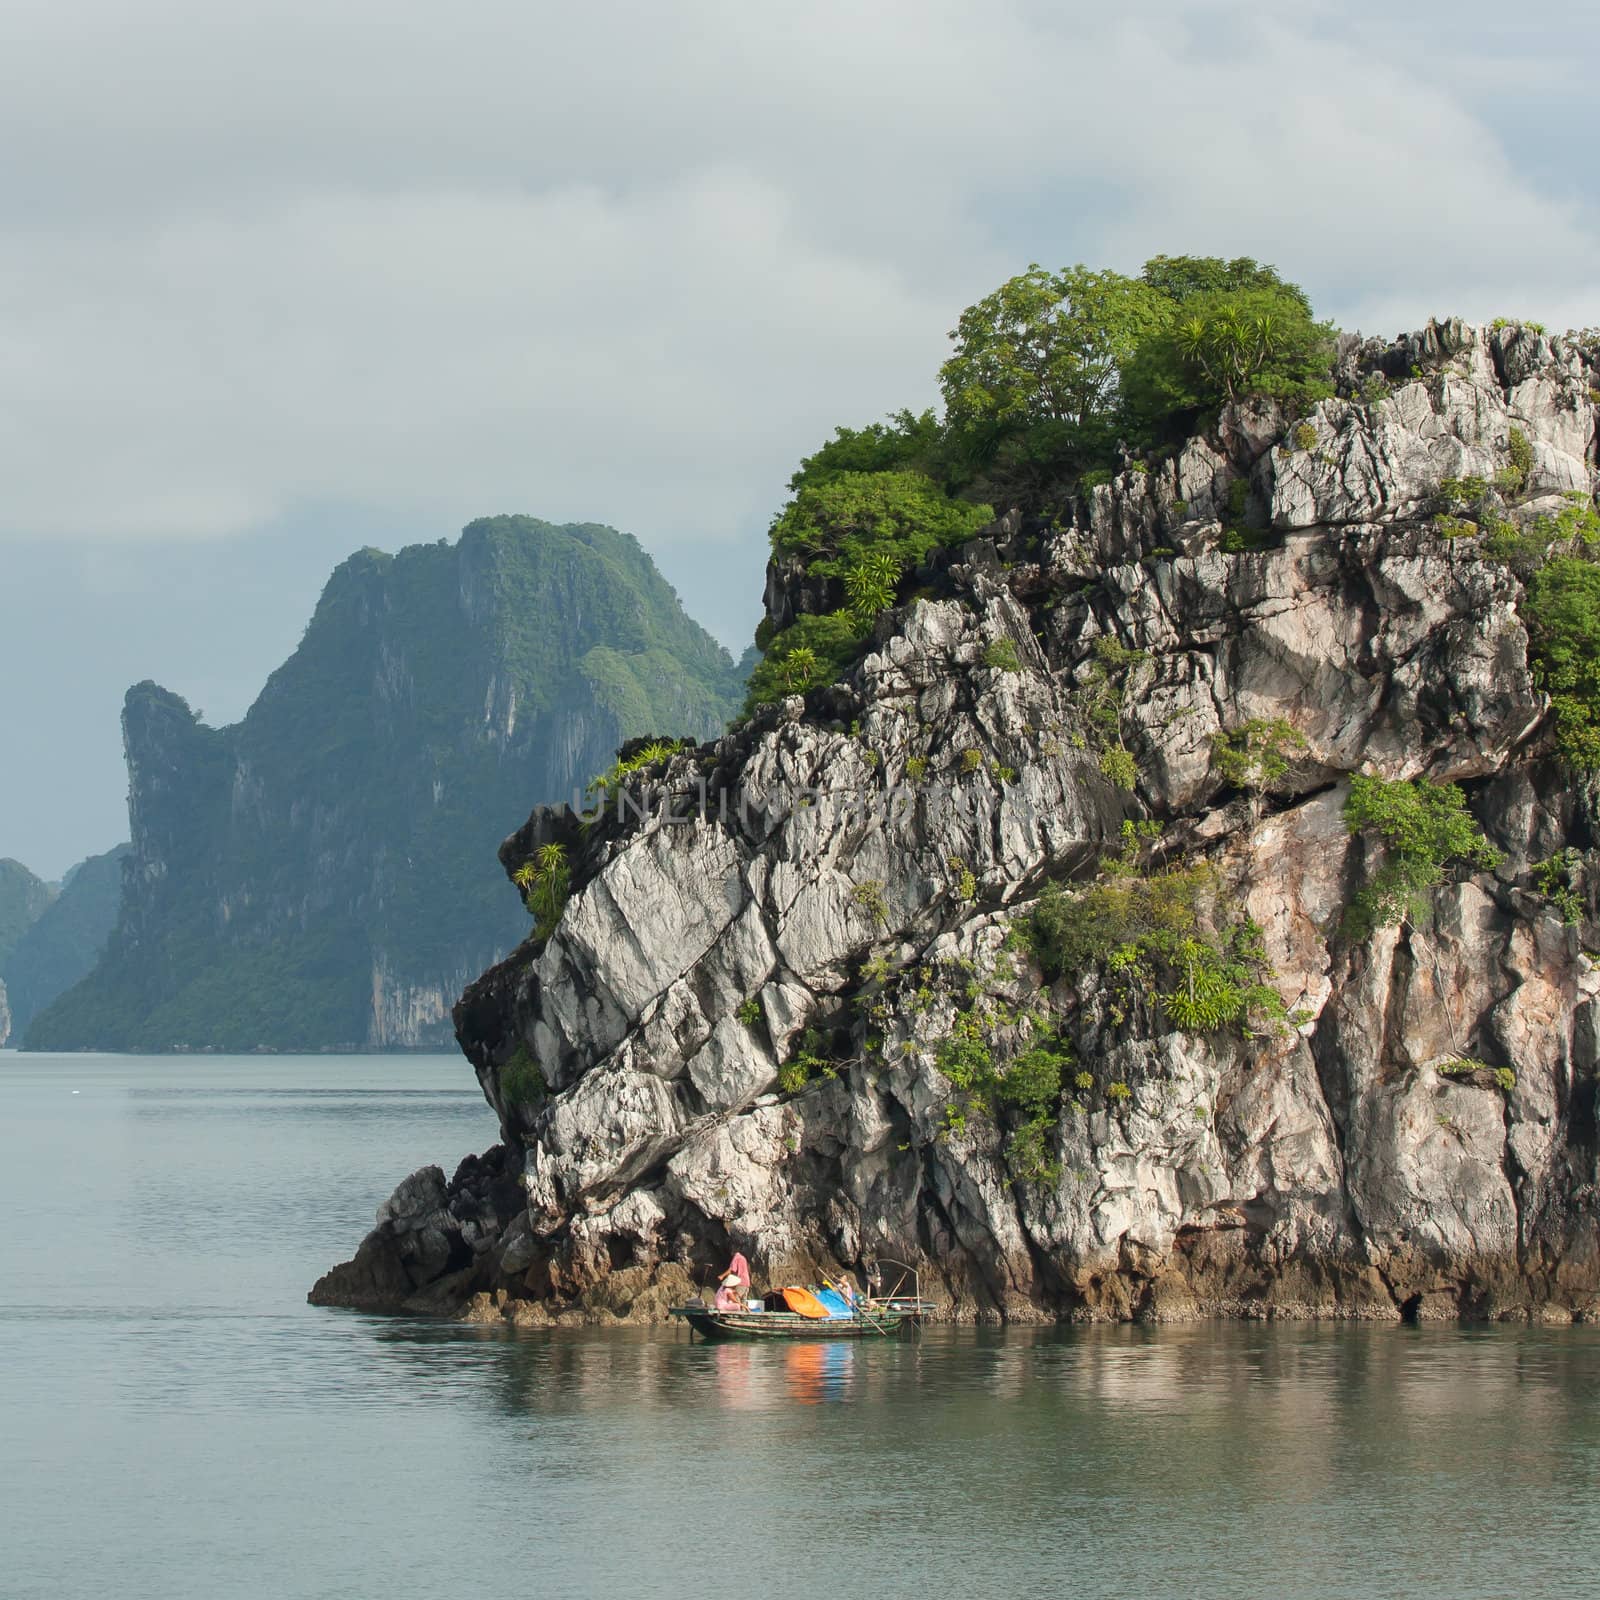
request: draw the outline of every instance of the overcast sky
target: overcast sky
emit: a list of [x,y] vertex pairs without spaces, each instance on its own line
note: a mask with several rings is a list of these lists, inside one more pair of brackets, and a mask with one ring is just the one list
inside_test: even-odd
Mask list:
[[934,399],[934,375],[959,309],[1031,261],[1136,267],[1155,251],[1251,254],[1276,263],[1344,326],[1389,334],[1438,314],[1538,316],[1556,327],[1600,321],[1592,101],[1600,31],[1592,6],[1224,0],[1092,6],[1019,0],[807,0],[807,4],[466,0],[431,7],[381,0],[7,0],[0,15],[0,847],[51,877],[127,832],[117,715],[128,683],[155,676],[222,721],[235,720],[298,637],[329,569],[351,549],[451,536],[471,517],[505,511],[616,524],[641,538],[699,619],[737,650],[756,622],[765,528],[793,464],[833,428]]

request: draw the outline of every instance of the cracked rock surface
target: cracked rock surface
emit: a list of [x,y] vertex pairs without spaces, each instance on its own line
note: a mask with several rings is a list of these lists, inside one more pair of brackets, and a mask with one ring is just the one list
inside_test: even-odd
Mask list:
[[[1431,522],[1440,479],[1500,472],[1516,427],[1533,451],[1515,514],[1529,517],[1595,492],[1595,374],[1576,351],[1531,331],[1446,324],[1360,357],[1391,380],[1374,398],[1327,400],[1298,420],[1265,406],[1226,413],[1213,433],[1089,493],[1049,524],[1009,514],[919,583],[923,594],[880,616],[870,650],[841,683],[786,702],[652,771],[653,804],[587,822],[543,808],[501,850],[508,872],[552,841],[567,848],[573,891],[560,924],[473,983],[454,1012],[459,1040],[502,1124],[503,1143],[446,1180],[429,1168],[400,1185],[356,1257],[321,1280],[313,1300],[524,1321],[654,1320],[735,1248],[774,1284],[890,1258],[919,1267],[924,1290],[964,1319],[1600,1315],[1596,1074],[1600,1053],[1594,892],[1572,926],[1535,889],[1532,866],[1560,848],[1596,845],[1597,793],[1549,757],[1547,704],[1530,668],[1520,581],[1472,538],[1443,538]],[[1117,998],[1099,973],[1067,973],[1051,984],[1009,933],[1049,881],[1091,877],[1132,818],[1160,821],[1162,859],[1204,860],[1259,928],[1289,1023],[1260,1031],[1180,1032],[1147,997]],[[1441,884],[1425,915],[1354,941],[1341,914],[1374,862],[1341,816],[1351,774],[1459,782],[1502,863]],[[1002,1070],[1050,1025],[1094,1087],[1066,1092],[1045,1136],[1048,1177],[1019,1174],[1003,1108],[961,1115],[939,1048],[976,1011]],[[1255,719],[1283,719],[1305,740],[1288,778],[1267,797],[1224,787],[1213,741]],[[1104,686],[1102,639],[1125,654],[1115,716],[1137,775],[1129,791],[1105,772],[1090,706]],[[809,602],[775,565],[767,608],[780,621]]]

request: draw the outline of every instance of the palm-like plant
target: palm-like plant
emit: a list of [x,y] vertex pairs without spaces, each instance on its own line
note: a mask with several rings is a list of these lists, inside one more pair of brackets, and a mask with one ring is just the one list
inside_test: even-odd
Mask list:
[[569,881],[568,864],[564,847],[554,842],[542,845],[534,857],[520,865],[513,875],[513,880],[522,891],[525,905],[535,917],[539,937],[547,937],[559,920],[566,901]]
[[880,612],[893,603],[900,574],[900,563],[884,550],[864,552],[847,570],[844,579],[851,614],[860,625],[865,626]]
[[785,656],[782,667],[785,684],[790,690],[802,690],[810,685],[818,671],[818,659],[814,650],[807,646],[797,646]]
[[1230,306],[1209,315],[1184,317],[1175,327],[1174,336],[1180,355],[1231,402],[1248,391],[1255,379],[1280,351],[1286,339],[1283,318],[1269,309],[1245,314]]

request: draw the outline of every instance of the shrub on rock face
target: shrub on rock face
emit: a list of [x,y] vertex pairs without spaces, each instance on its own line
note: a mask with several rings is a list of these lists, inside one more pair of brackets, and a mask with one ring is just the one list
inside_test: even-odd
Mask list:
[[500,1070],[500,1084],[502,1099],[508,1106],[537,1106],[548,1095],[548,1085],[541,1069],[525,1045],[520,1045]]
[[746,715],[761,706],[836,680],[860,651],[865,635],[859,621],[847,610],[827,614],[802,616],[772,639],[763,658],[752,671],[747,688]]
[[546,939],[552,933],[564,910],[569,890],[569,870],[565,849],[559,843],[548,843],[540,847],[535,857],[521,864],[513,875],[513,880],[522,892],[525,905],[535,918],[535,938]]
[[1049,1135],[1055,1124],[1072,1058],[1069,1050],[1057,1040],[1044,1038],[1003,1066],[997,1064],[979,1012],[972,1010],[959,1013],[936,1055],[937,1066],[955,1093],[943,1112],[945,1133],[965,1131],[970,1113],[979,1110],[994,1118],[1007,1114],[1014,1119],[1004,1147],[1013,1175],[1028,1183],[1050,1183],[1060,1176],[1060,1166],[1049,1154]]
[[1556,725],[1557,752],[1573,767],[1585,771],[1600,770],[1600,566],[1579,557],[1558,556],[1545,563],[1528,581],[1526,608],[1533,653],[1544,686],[1550,694]]
[[1534,457],[1531,443],[1525,432],[1516,426],[1509,430],[1508,443],[1509,472],[1512,476],[1508,485],[1516,490],[1524,487],[1533,469]]
[[1137,785],[1137,767],[1133,755],[1124,747],[1118,746],[1102,751],[1099,760],[1100,772],[1119,789],[1132,791]]
[[989,667],[1011,673],[1019,673],[1024,670],[1015,644],[1010,638],[1001,638],[988,644],[983,653],[983,664]]
[[1111,996],[1114,1019],[1119,1019],[1139,996],[1155,995],[1169,1024],[1184,1032],[1209,1032],[1232,1026],[1248,1029],[1276,1024],[1285,1014],[1258,926],[1219,896],[1214,872],[1205,863],[1144,873],[1137,870],[1138,838],[1132,835],[1127,849],[1095,883],[1075,892],[1051,885],[1037,904],[1030,920],[1031,944],[1047,978],[1069,976],[1080,982],[1095,972]]
[[819,1029],[807,1029],[801,1036],[791,1059],[780,1067],[777,1074],[777,1081],[780,1091],[787,1094],[797,1093],[813,1080],[836,1078],[839,1069],[827,1051],[825,1042]]
[[[688,745],[691,741],[670,739],[654,740],[645,742],[628,755],[619,757],[607,771],[599,775],[588,784],[586,792],[604,803],[615,798],[618,792],[633,775],[665,761]],[[524,869],[519,869],[518,882],[527,886],[520,874]]]
[[953,499],[921,472],[908,470],[862,471],[816,465],[830,450],[850,461],[880,449],[893,458],[888,441],[840,430],[840,438],[808,461],[795,480],[796,496],[772,524],[771,537],[775,554],[802,558],[809,576],[840,581],[848,604],[831,614],[803,616],[777,635],[764,623],[756,639],[765,656],[752,673],[747,690],[746,715],[759,705],[835,680],[857,654],[876,615],[894,603],[901,578],[940,546],[960,544],[994,519],[992,508]]
[[1288,775],[1295,761],[1307,748],[1307,742],[1302,734],[1283,718],[1255,718],[1230,731],[1220,731],[1212,736],[1213,760],[1218,776],[1225,785],[1257,795],[1272,789]]
[[1583,856],[1576,848],[1567,845],[1548,858],[1535,864],[1533,870],[1535,887],[1569,927],[1582,923],[1585,906],[1581,880]]
[[1501,854],[1488,843],[1466,806],[1462,791],[1455,784],[1436,785],[1424,779],[1392,781],[1369,775],[1355,775],[1344,808],[1345,822],[1352,833],[1366,832],[1382,845],[1382,863],[1368,884],[1355,897],[1345,916],[1345,929],[1352,937],[1364,938],[1381,926],[1414,918],[1428,893],[1444,880],[1446,867],[1459,864],[1489,871],[1500,862]]
[[872,550],[861,554],[845,569],[844,582],[851,615],[862,629],[868,627],[876,616],[894,603],[901,570],[901,563],[887,551]]
[[934,476],[944,437],[943,426],[930,409],[916,415],[906,408],[883,423],[874,423],[858,429],[839,426],[831,439],[803,461],[788,483],[791,493],[796,495],[846,474],[871,474],[908,470]]

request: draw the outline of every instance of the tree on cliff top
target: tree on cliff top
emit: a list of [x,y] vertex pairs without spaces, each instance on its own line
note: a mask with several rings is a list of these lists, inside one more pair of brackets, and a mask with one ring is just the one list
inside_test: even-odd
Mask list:
[[1200,291],[1180,303],[1165,327],[1139,347],[1124,373],[1124,417],[1131,431],[1146,436],[1162,432],[1176,422],[1182,430],[1197,415],[1257,394],[1304,403],[1333,393],[1328,379],[1334,347],[1332,326],[1312,320],[1303,292],[1291,285]]
[[1070,471],[1107,458],[1116,439],[1157,435],[1170,423],[1258,392],[1298,399],[1325,392],[1332,354],[1332,329],[1314,321],[1308,296],[1271,267],[1247,258],[1156,256],[1136,278],[1079,266],[1052,273],[1036,264],[964,311],[951,336],[957,348],[940,371],[950,439],[980,470],[998,463],[1039,465]]
[[790,481],[792,499],[771,524],[774,554],[803,562],[813,587],[804,604],[820,613],[805,635],[764,620],[755,639],[766,658],[751,674],[747,708],[832,678],[858,653],[875,612],[895,602],[905,576],[940,546],[958,546],[994,517],[990,505],[1038,510],[1071,493],[1086,470],[1115,463],[1120,443],[1161,443],[1188,431],[1199,414],[1255,393],[1302,400],[1329,392],[1333,331],[1314,320],[1306,292],[1252,258],[1155,256],[1137,278],[1079,265],[1053,272],[1035,264],[965,310],[951,334],[956,349],[939,370],[946,417],[903,410],[865,428],[841,428],[802,463]]
[[1093,271],[1081,265],[1053,273],[1035,264],[963,312],[951,336],[957,348],[939,371],[950,429],[970,437],[979,456],[992,456],[1006,439],[1027,438],[1031,455],[1090,456],[1105,445],[1116,413],[1121,369],[1141,343],[1162,328],[1174,304],[1159,288],[1112,271]]

